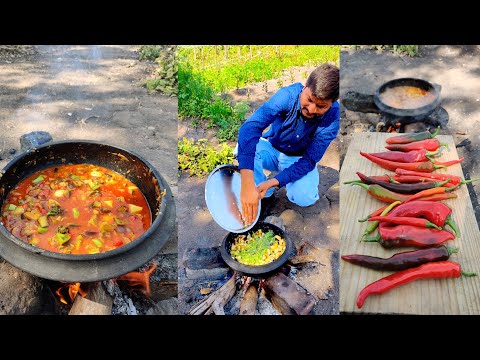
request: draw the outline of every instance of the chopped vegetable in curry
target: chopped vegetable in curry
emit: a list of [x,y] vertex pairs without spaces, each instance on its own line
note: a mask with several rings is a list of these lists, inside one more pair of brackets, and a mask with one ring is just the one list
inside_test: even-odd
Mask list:
[[130,181],[121,175],[105,168],[88,164],[66,165],[49,168],[36,173],[21,182],[8,194],[2,209],[2,220],[4,225],[14,236],[42,249],[69,254],[91,254],[109,251],[125,245],[142,235],[151,225],[151,215],[149,207],[141,191]]
[[255,232],[247,235],[238,235],[233,241],[230,248],[230,254],[234,259],[243,264],[256,266],[268,264],[279,258],[284,252],[286,248],[286,241],[278,235],[275,235],[271,230],[265,233],[260,229]]

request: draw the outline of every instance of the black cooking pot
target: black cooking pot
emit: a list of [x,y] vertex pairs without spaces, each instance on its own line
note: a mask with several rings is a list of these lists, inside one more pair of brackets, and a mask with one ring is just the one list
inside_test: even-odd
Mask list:
[[[397,79],[394,79],[383,84],[377,89],[374,95],[374,102],[380,111],[400,118],[410,118],[410,120],[415,121],[421,120],[425,118],[433,112],[437,108],[441,101],[440,96],[441,86],[437,84],[433,84],[425,80],[414,78],[401,78]],[[413,86],[430,92],[433,96],[433,100],[429,103],[423,106],[411,109],[402,109],[393,107],[388,105],[382,101],[382,95],[387,89],[397,87],[400,86]],[[400,123],[401,119],[399,119]]]
[[[278,227],[272,224],[263,222],[258,222],[256,225],[246,232],[240,233],[228,233],[225,237],[220,248],[220,252],[223,259],[228,266],[239,273],[250,276],[266,277],[285,263],[289,258],[293,256],[294,248],[293,243],[284,231]],[[256,266],[241,264],[230,255],[230,250],[231,244],[236,237],[240,235],[246,235],[261,229],[264,233],[272,230],[276,236],[277,234],[286,240],[286,248],[283,254],[279,258],[268,264]]]
[[151,210],[152,224],[146,232],[133,241],[114,250],[101,253],[77,255],[57,253],[33,246],[15,237],[0,222],[0,256],[15,266],[35,275],[49,279],[69,282],[96,281],[112,278],[129,272],[145,264],[161,249],[168,239],[174,227],[175,208],[169,187],[157,170],[138,155],[120,148],[91,141],[63,141],[51,143],[28,151],[15,158],[5,167],[0,175],[0,209],[3,204],[9,191],[22,180],[36,172],[57,165],[87,163],[104,167],[117,172],[133,182],[143,193]]

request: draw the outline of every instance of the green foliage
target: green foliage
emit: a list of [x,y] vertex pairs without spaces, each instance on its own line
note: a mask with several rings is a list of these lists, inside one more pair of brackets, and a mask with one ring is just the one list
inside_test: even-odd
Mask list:
[[162,46],[160,45],[144,45],[140,47],[139,52],[140,53],[139,58],[141,60],[146,59],[151,60],[155,60],[158,56],[159,58],[161,51],[162,53]]
[[177,95],[178,87],[178,65],[176,59],[177,46],[173,45],[149,45],[140,47],[140,59],[154,59],[158,66],[155,72],[154,78],[145,80],[144,84],[150,92],[157,91],[172,96]]
[[184,138],[178,142],[178,167],[180,171],[189,171],[189,176],[195,176],[202,177],[208,174],[219,165],[226,164],[230,164],[234,161],[233,149],[223,142],[216,150],[206,139],[199,139],[196,143],[191,139]]
[[[217,127],[217,136],[220,141],[233,140],[237,137],[238,130],[245,118],[246,114],[249,110],[249,106],[244,103],[237,103],[233,108],[228,100],[216,95],[200,73],[195,73],[189,63],[180,63],[178,73],[179,83],[178,106],[179,118],[198,118],[208,120],[207,127]],[[196,126],[199,121],[194,121]]]
[[243,87],[249,84],[280,77],[282,71],[293,66],[314,66],[326,62],[332,62],[339,63],[339,53],[340,47],[331,45],[325,46],[298,45],[294,46],[290,45],[282,46],[234,45],[214,46],[179,46],[179,55],[182,60],[192,65],[193,70],[201,72],[205,80],[212,88],[217,93]]
[[[259,82],[264,82],[264,90],[268,92],[267,81],[281,75],[282,71],[293,66],[316,65],[325,62],[332,62],[339,63],[340,46],[274,46],[256,45],[212,46],[178,46],[178,111],[180,119],[193,118],[194,126],[198,125],[200,120],[206,120],[206,127],[217,127],[216,137],[221,141],[235,140],[238,134],[238,130],[245,119],[249,109],[247,104],[232,104],[223,94],[232,89],[243,87],[248,84]],[[284,86],[280,79],[277,83],[278,87]],[[290,76],[293,80],[293,71],[290,69]]]

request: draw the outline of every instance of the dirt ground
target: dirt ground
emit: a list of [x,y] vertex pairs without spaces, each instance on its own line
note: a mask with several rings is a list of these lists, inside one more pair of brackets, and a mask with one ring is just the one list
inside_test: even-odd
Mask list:
[[[173,195],[177,197],[177,98],[150,93],[140,85],[142,80],[149,76],[154,67],[154,62],[138,61],[138,46],[67,46],[35,46],[36,54],[20,57],[0,56],[0,169],[20,153],[20,136],[31,131],[48,131],[54,140],[83,139],[99,141],[132,150],[145,158],[161,173],[171,187]],[[177,254],[177,239],[175,233],[159,254]]]
[[[379,52],[372,50],[343,48],[341,52],[341,98],[346,92],[351,90],[366,94],[374,94],[375,90],[385,82],[395,78],[408,77],[420,78],[441,85],[441,106],[445,108],[449,114],[448,126],[441,130],[440,134],[452,135],[460,157],[465,157],[462,167],[464,173],[467,178],[480,178],[480,46],[448,45],[440,46],[420,46],[420,56],[416,57],[401,56],[387,51]],[[349,143],[350,134],[355,131],[365,131],[357,123],[351,120],[342,105],[341,121],[342,127],[340,139],[341,163]],[[478,223],[480,224],[480,207],[478,199],[480,192],[480,184],[476,182],[468,185],[470,195]]]
[[[339,212],[338,207],[339,143],[336,139],[330,146],[318,166],[320,177],[319,191],[320,195],[319,201],[311,207],[303,208],[288,201],[284,188],[274,191],[277,201],[268,214],[280,217],[285,223],[286,232],[292,239],[297,250],[303,251],[316,258],[321,265],[312,271],[298,272],[295,280],[319,300],[313,311],[314,314],[337,314],[339,297],[338,288]],[[179,312],[187,312],[198,301],[205,297],[200,296],[199,292],[204,283],[187,280],[182,259],[188,248],[213,247],[220,246],[227,232],[215,222],[209,212],[205,202],[204,191],[206,180],[188,176],[183,172],[178,181],[179,191],[177,205],[177,211],[179,243]],[[315,68],[299,67],[287,70],[281,78],[252,85],[246,88],[233,91],[228,94],[233,101],[245,101],[250,105],[252,113],[275,93],[280,86],[285,86],[295,82],[305,82],[307,76]],[[214,130],[191,126],[190,121],[179,121],[178,132],[179,139],[185,137],[197,139],[206,137],[214,144],[218,144],[218,140],[214,137]],[[218,288],[224,281],[217,281],[213,287]],[[234,147],[236,142],[229,142],[230,146]]]

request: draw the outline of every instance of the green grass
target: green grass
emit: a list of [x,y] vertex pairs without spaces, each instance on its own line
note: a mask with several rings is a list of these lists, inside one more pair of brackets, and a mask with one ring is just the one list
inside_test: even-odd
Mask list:
[[[243,87],[249,84],[263,82],[282,75],[282,71],[295,66],[314,66],[326,62],[335,62],[338,66],[340,46],[269,46],[245,45],[225,46],[178,46],[178,113],[180,119],[191,118],[194,126],[201,123],[208,127],[217,127],[216,137],[221,141],[236,140],[239,129],[250,109],[246,103],[231,104],[224,95],[229,90]],[[294,79],[293,71],[289,70],[292,84]],[[278,87],[283,86],[279,80]]]
[[[335,62],[338,66],[340,46],[333,45],[321,46],[304,45],[270,46],[228,45],[224,46],[179,46],[179,57],[181,62],[185,61],[191,65],[194,72],[201,72],[204,80],[216,92],[223,92],[243,87],[249,84],[272,79],[280,76],[282,71],[293,66],[314,66],[326,62]],[[228,52],[225,53],[225,46]]]

